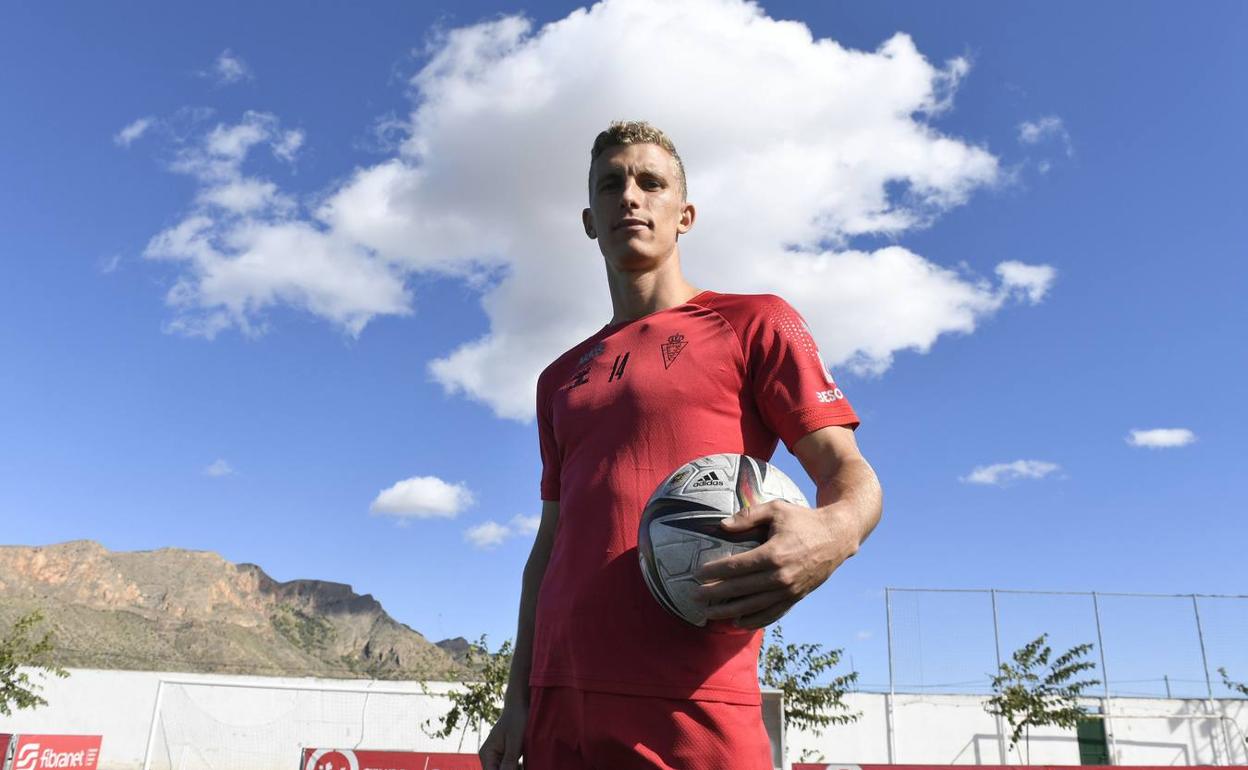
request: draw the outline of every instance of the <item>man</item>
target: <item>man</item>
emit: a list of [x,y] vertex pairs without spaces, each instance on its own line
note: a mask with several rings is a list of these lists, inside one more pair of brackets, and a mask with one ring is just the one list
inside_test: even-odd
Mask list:
[[[537,412],[543,470],[541,523],[524,572],[516,646],[503,713],[479,752],[485,770],[513,770],[522,755],[529,770],[668,768],[761,770],[772,765],[762,722],[756,670],[762,627],[778,619],[855,553],[881,516],[881,488],[853,439],[858,419],[825,369],[802,318],[778,296],[721,294],[696,288],[682,276],[678,239],[695,225],[696,209],[687,199],[683,163],[667,135],[643,122],[616,123],[597,137],[590,157],[590,207],[583,211],[584,228],[604,257],[614,315],[607,325],[550,364],[538,379]],[[724,522],[729,531],[768,526],[770,538],[757,549],[705,565],[697,575],[713,623],[698,629],[669,614],[647,593],[636,552],[640,512],[656,485],[680,464],[704,455],[732,451],[768,460],[782,439],[817,485],[816,509],[775,501],[745,509]]]

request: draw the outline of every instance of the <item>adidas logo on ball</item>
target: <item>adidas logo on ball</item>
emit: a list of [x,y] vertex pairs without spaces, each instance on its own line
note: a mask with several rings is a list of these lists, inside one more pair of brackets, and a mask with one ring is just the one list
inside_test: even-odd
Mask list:
[[713,471],[694,482],[690,485],[690,489],[701,488],[711,486],[717,486],[721,487],[725,486],[725,482]]
[[[705,626],[707,622],[703,606],[692,598],[698,584],[692,574],[702,565],[722,557],[750,550],[765,541],[768,533],[761,528],[742,532],[728,532],[721,527],[721,521],[742,508],[779,498],[805,507],[807,500],[795,483],[777,468],[763,461],[741,454],[716,454],[696,459],[675,470],[658,486],[642,513],[639,535],[639,560],[645,582],[660,605],[684,621],[697,626]],[[682,489],[678,483],[686,477],[696,479]]]

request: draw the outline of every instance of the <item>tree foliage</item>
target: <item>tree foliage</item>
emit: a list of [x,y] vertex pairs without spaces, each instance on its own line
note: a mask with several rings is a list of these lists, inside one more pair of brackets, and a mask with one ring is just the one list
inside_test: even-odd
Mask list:
[[[839,664],[842,654],[840,649],[823,651],[822,645],[785,643],[779,625],[771,630],[771,641],[764,648],[760,657],[760,681],[765,685],[781,690],[784,697],[784,718],[786,728],[798,727],[818,732],[830,724],[841,724],[856,721],[862,714],[850,711],[842,698],[859,676],[854,672],[835,677],[825,684],[818,683],[822,676]],[[427,720],[421,727],[431,737],[446,738],[460,730],[460,747],[468,730],[495,723],[499,719],[510,670],[513,648],[510,640],[504,642],[497,652],[490,653],[485,635],[468,648],[464,663],[471,670],[481,665],[481,680],[464,683],[463,687],[445,694],[451,705],[446,714],[439,718],[437,727],[430,729],[434,720]]]
[[[1248,684],[1236,681],[1231,679],[1227,670],[1225,667],[1219,667],[1217,670],[1221,677],[1225,687],[1234,692],[1236,692],[1245,697],[1248,697]],[[1248,737],[1244,737],[1245,745],[1248,745]]]
[[35,669],[40,677],[50,673],[61,678],[67,677],[69,673],[49,661],[53,650],[52,635],[49,630],[36,640],[31,633],[43,620],[42,612],[35,610],[19,618],[0,642],[0,715],[11,716],[13,706],[20,710],[37,708],[48,703],[37,693],[43,688],[32,679],[29,673],[20,668]]
[[1224,685],[1230,690],[1238,693],[1243,696],[1248,697],[1248,684],[1241,683],[1230,679],[1227,669],[1220,666],[1217,670],[1221,677]]
[[[502,709],[502,703],[509,676],[513,649],[511,640],[504,641],[498,651],[490,653],[486,636],[482,635],[475,645],[469,645],[464,661],[465,666],[471,670],[480,666],[481,679],[463,683],[463,688],[444,693],[452,707],[439,719],[440,725],[435,729],[429,729],[433,720],[426,720],[421,727],[430,737],[447,738],[460,729],[460,749],[470,727],[479,731],[482,725],[492,725],[499,719]],[[422,682],[425,693],[429,692]]]
[[822,645],[815,643],[785,643],[780,625],[772,626],[769,640],[762,650],[759,663],[759,678],[763,685],[779,689],[783,695],[785,729],[798,728],[809,730],[817,735],[829,725],[850,723],[860,718],[861,713],[852,711],[844,701],[844,696],[858,679],[857,671],[833,677],[825,683],[819,684],[820,679],[839,664],[843,653],[842,649],[823,651]]
[[1010,749],[1014,749],[1024,735],[1028,735],[1031,727],[1049,725],[1072,728],[1089,716],[1077,702],[1084,690],[1101,683],[1096,679],[1081,679],[1079,675],[1096,668],[1094,661],[1080,660],[1094,648],[1090,643],[1076,645],[1050,662],[1052,652],[1045,633],[1015,651],[1010,662],[1002,663],[998,674],[992,677],[993,696],[984,704],[988,713],[1004,717],[1011,726]]

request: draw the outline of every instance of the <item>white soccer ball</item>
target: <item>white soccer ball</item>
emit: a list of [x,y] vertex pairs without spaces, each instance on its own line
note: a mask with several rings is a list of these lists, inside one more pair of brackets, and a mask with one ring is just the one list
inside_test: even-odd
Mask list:
[[696,459],[678,468],[660,484],[646,505],[641,518],[638,548],[642,574],[651,592],[661,605],[680,618],[696,626],[706,626],[707,620],[703,606],[691,598],[698,584],[692,574],[702,565],[722,557],[751,550],[765,541],[768,533],[760,528],[734,533],[724,530],[719,522],[742,508],[776,499],[807,506],[806,499],[793,480],[777,468],[761,460],[740,454],[717,454]]

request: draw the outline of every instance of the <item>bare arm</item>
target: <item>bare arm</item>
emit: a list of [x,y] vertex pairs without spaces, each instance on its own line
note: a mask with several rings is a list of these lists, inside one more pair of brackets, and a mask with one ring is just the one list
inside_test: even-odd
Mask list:
[[479,754],[484,770],[515,770],[523,753],[523,739],[530,699],[529,678],[532,666],[532,653],[537,599],[554,542],[559,510],[559,502],[543,501],[541,519],[531,552],[523,572],[521,596],[515,646],[502,714],[482,745]]
[[881,518],[883,503],[881,486],[875,473],[860,452],[852,430],[839,426],[830,426],[808,434],[794,444],[794,453],[817,487],[816,510],[825,514],[845,519],[848,534],[853,541],[853,553],[866,540]]
[[529,699],[529,676],[532,665],[532,646],[537,599],[553,545],[559,512],[559,501],[542,501],[541,521],[528,559],[524,568],[515,647],[506,695],[507,702],[515,700],[527,706]]
[[831,425],[808,434],[794,445],[794,453],[817,486],[816,507],[812,509],[777,500],[743,509],[723,522],[726,529],[743,530],[762,524],[770,525],[771,535],[765,544],[748,552],[720,559],[703,566],[696,576],[705,584],[698,593],[708,604],[708,618],[716,619],[736,618],[740,626],[758,628],[775,621],[828,578],[847,559],[854,555],[878,522],[882,512],[882,490],[874,472],[859,451],[851,429]]

